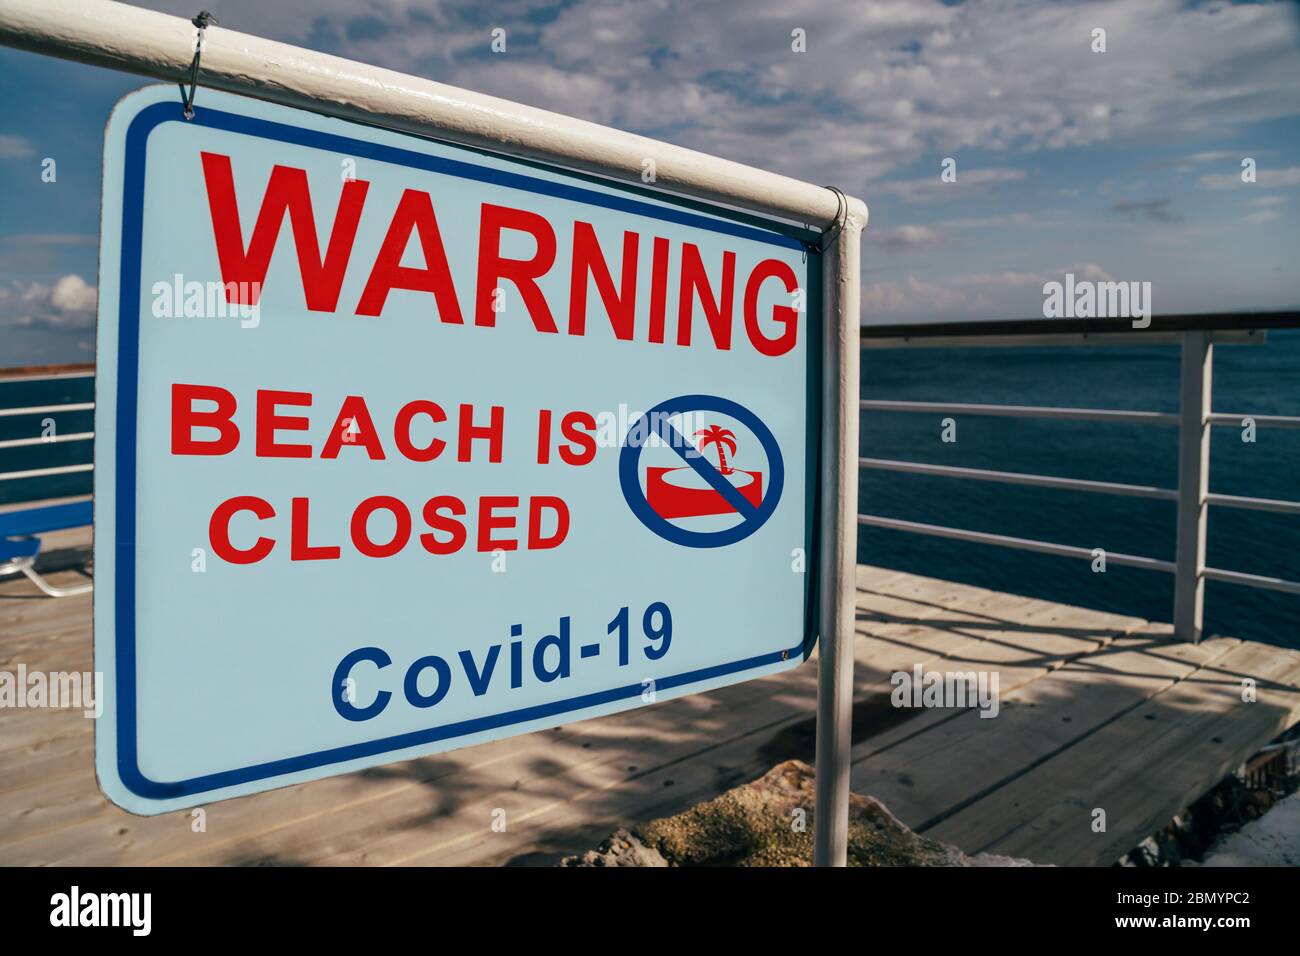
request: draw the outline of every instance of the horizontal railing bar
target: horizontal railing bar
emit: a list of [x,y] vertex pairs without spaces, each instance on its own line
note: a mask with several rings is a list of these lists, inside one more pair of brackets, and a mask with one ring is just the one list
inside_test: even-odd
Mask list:
[[93,463],[55,467],[0,473],[0,480],[11,480],[92,471],[94,467]]
[[47,381],[83,378],[95,378],[95,371],[71,371],[52,373],[19,373],[15,374],[6,370],[0,370],[0,385],[12,383],[28,383],[38,381]]
[[1244,419],[1249,418],[1259,427],[1290,428],[1300,428],[1300,416],[1258,415],[1254,415],[1227,413],[1210,413],[1207,417],[1209,422],[1214,425],[1230,426],[1240,428]]
[[[1067,333],[1047,332],[1030,334],[962,335],[956,334],[939,337],[921,336],[873,337],[860,339],[862,349],[934,348],[957,349],[980,348],[1009,348],[1118,347],[1164,345],[1173,346],[1181,344],[1184,331],[1143,332],[1136,336],[1133,331]],[[1267,331],[1260,329],[1209,331],[1207,335],[1213,343],[1236,345],[1264,345],[1267,341]],[[1117,328],[1127,329],[1122,322]]]
[[51,379],[67,377],[93,377],[96,372],[95,362],[83,362],[81,363],[60,363],[37,365],[15,366],[0,369],[0,383],[11,381],[24,381],[36,379]]
[[1206,567],[1203,574],[1206,579],[1295,594],[1300,594],[1300,582],[1214,568]]
[[963,321],[941,323],[885,324],[864,325],[861,330],[862,340],[886,338],[927,338],[1056,334],[1126,333],[1135,338],[1166,332],[1177,332],[1193,330],[1244,330],[1300,327],[1300,311],[1266,311],[1262,312],[1202,313],[1154,316],[1146,329],[1133,329],[1130,320],[1112,318],[1104,319],[1050,319],[1041,317],[1021,320]]
[[1177,500],[1177,491],[1173,489],[1030,474],[871,458],[859,458],[859,465],[865,468],[1003,483],[1169,500]]
[[1275,499],[1269,499],[1212,493],[1207,493],[1206,500],[1208,504],[1251,510],[1256,510],[1287,514],[1300,514],[1300,502]]
[[54,435],[20,439],[0,440],[0,448],[8,448],[76,441],[91,440],[94,436],[93,431],[84,433],[56,434]]
[[1036,406],[898,401],[884,400],[861,400],[860,406],[862,410],[913,413],[942,413],[993,416],[1081,420],[1173,425],[1178,423],[1178,414],[1142,411]]
[[[965,541],[1031,551],[1052,555],[1090,560],[1094,558],[1093,551],[1089,549],[1040,541],[927,524],[872,515],[858,515],[859,525],[916,533]],[[1121,565],[1172,573],[1176,570],[1173,562],[1105,550],[1105,559],[1108,564]]]
[[52,413],[93,410],[96,405],[92,402],[87,403],[72,403],[57,405],[36,406],[12,408],[0,408],[0,417],[30,414]]

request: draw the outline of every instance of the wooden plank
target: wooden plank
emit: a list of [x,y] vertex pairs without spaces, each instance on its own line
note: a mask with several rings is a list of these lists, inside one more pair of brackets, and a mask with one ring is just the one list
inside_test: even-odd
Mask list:
[[[1139,619],[1083,608],[1034,603],[1005,609],[994,619],[975,626],[948,627],[939,623],[931,623],[926,628],[931,634],[912,645],[925,653],[890,658],[892,672],[942,662],[944,668],[966,670],[995,666],[1002,676],[1000,688],[1005,692],[1085,654],[1091,653],[1122,635],[1150,625]],[[877,750],[889,745],[880,741]]]
[[[67,632],[88,638],[91,633],[91,594],[85,593],[62,598],[10,594],[0,598],[0,648],[5,648],[24,640],[29,641]],[[75,582],[75,575],[68,575],[67,582]],[[61,579],[65,575],[54,575]]]
[[[44,783],[83,772],[88,769],[93,773],[94,761],[93,742],[87,738],[83,746],[74,751],[59,751],[49,755],[38,750],[25,760],[19,761],[5,770],[3,778],[0,782],[0,799],[7,803],[13,800],[35,802],[40,800],[39,789]],[[28,794],[17,796],[23,790],[31,790]]]
[[[923,670],[972,672],[995,671],[999,674],[999,694],[1004,698],[1056,669],[1096,652],[1124,633],[1144,623],[1136,619],[1079,608],[1056,605],[1031,613],[1019,624],[1008,622],[1005,630],[982,632],[981,637],[954,642],[943,655],[924,661],[909,662],[899,670],[910,670],[919,663]],[[895,724],[864,739],[857,735],[851,755],[853,789],[879,797],[908,825],[915,825],[929,818],[923,802],[916,801],[912,773],[893,769],[894,757],[881,757],[900,747],[923,752],[931,732],[968,715],[963,709],[927,708],[912,720]],[[973,790],[979,778],[952,778],[943,789],[925,799],[958,800]],[[878,765],[887,776],[872,775]],[[987,726],[989,720],[969,715]],[[892,683],[881,691],[893,693]]]
[[881,662],[891,672],[923,664],[937,656],[972,665],[993,664],[1008,667],[1016,665],[1037,670],[1059,665],[1066,660],[1094,649],[1108,639],[1144,624],[1138,619],[1106,614],[1082,608],[1071,608],[1031,601],[1007,603],[979,620],[932,619],[883,640],[894,645],[896,653],[882,655]]
[[[881,746],[854,765],[852,780],[853,791],[877,797],[907,824],[922,832],[984,794],[990,793],[1196,670],[1200,666],[1227,653],[1238,642],[1222,640],[1195,645],[1163,641],[1153,645],[1156,635],[1146,632],[1121,636],[1102,649],[1031,677],[1003,679],[1000,710],[995,718],[984,718],[975,710],[949,711],[950,717],[892,747]],[[953,663],[952,670],[968,670],[962,663]],[[947,670],[948,661],[936,666]]]
[[47,757],[60,752],[66,752],[92,742],[94,729],[93,718],[84,717],[81,710],[37,710],[18,711],[23,717],[10,719],[9,713],[0,728],[0,792],[9,789],[8,771],[37,756]]
[[[929,830],[926,835],[953,843],[970,853],[982,850],[1026,856],[1039,862],[1079,865],[1111,863],[1166,823],[1181,809],[1212,787],[1246,757],[1300,717],[1300,653],[1253,643],[1243,643],[1050,759]],[[1241,679],[1248,676],[1260,681],[1260,700],[1250,705],[1241,701]],[[1105,809],[1107,830],[1100,834],[1092,831],[1093,808]]]
[[939,614],[950,612],[956,605],[969,605],[996,592],[952,582],[946,582],[907,575],[867,581],[859,581],[856,597],[858,623],[860,628],[874,621],[885,621],[891,624],[907,623],[909,618],[920,620]]
[[72,823],[80,822],[103,813],[107,805],[95,782],[93,768],[84,768],[84,772],[43,781],[36,799],[18,801],[7,796],[0,798],[0,861],[6,861],[5,844],[22,839],[31,839],[66,827]]
[[[990,631],[982,633],[967,630],[959,626],[944,626],[938,623],[922,625],[910,625],[896,632],[877,635],[860,636],[856,643],[855,664],[855,679],[858,687],[879,685],[877,690],[887,685],[891,676],[899,670],[910,671],[915,665],[937,660],[958,652],[962,648],[983,643]],[[1008,617],[1028,619],[1037,613],[1032,605],[1019,604],[1002,608],[1001,612]]]

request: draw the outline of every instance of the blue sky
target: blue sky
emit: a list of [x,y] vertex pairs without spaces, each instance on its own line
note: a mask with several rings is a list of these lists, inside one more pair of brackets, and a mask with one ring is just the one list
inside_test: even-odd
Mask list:
[[[863,321],[871,323],[1041,316],[1043,283],[1065,275],[1151,282],[1156,314],[1300,307],[1297,214],[1300,208],[1300,7],[1293,3],[1055,2],[764,0],[718,4],[686,0],[565,0],[561,2],[406,2],[402,0],[204,0],[223,26],[420,75],[630,130],[842,189],[866,199],[872,220],[863,242]],[[146,80],[0,48],[0,367],[92,358],[102,130],[114,102]],[[137,4],[188,17],[196,11],[190,1]],[[492,29],[506,29],[506,52],[490,51]],[[57,182],[40,180],[44,158],[56,159]],[[1241,182],[1241,161],[1256,161],[1257,182]],[[944,158],[956,160],[956,182],[940,181]],[[1106,52],[1092,51],[1097,28],[1106,30]],[[791,49],[794,30],[804,30],[806,52]]]

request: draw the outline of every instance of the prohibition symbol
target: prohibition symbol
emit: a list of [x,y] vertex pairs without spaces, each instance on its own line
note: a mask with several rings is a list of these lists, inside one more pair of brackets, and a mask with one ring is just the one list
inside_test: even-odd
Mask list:
[[[784,474],[781,452],[772,432],[752,411],[729,399],[706,395],[687,395],[661,402],[631,425],[619,455],[619,476],[623,494],[634,515],[652,532],[675,544],[699,548],[721,547],[738,542],[755,533],[774,513],[783,490]],[[739,470],[728,466],[727,449],[736,452],[735,434],[716,425],[696,433],[701,439],[699,448],[686,439],[670,421],[674,415],[714,412],[729,416],[753,433],[765,453],[770,473],[765,490],[763,472]],[[682,458],[687,467],[647,469],[647,484],[643,491],[640,475],[641,452],[655,435]],[[741,515],[739,523],[717,531],[690,530],[673,523],[670,519],[733,513]],[[710,445],[715,445],[719,462],[716,466],[702,452]]]

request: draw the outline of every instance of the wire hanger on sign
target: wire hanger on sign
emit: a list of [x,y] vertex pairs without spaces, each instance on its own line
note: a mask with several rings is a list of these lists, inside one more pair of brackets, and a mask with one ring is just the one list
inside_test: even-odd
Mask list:
[[184,119],[191,120],[195,117],[194,102],[201,56],[203,48],[206,28],[211,24],[220,23],[212,14],[205,10],[190,20],[198,29],[194,57],[190,67],[189,86],[188,95],[184,83],[178,84],[181,92]]
[[832,224],[823,231],[818,241],[803,242],[805,259],[809,251],[824,252],[834,241],[842,231],[847,221],[848,208],[846,195],[838,188],[833,186],[825,186],[825,188],[833,192],[837,199],[837,212]]

